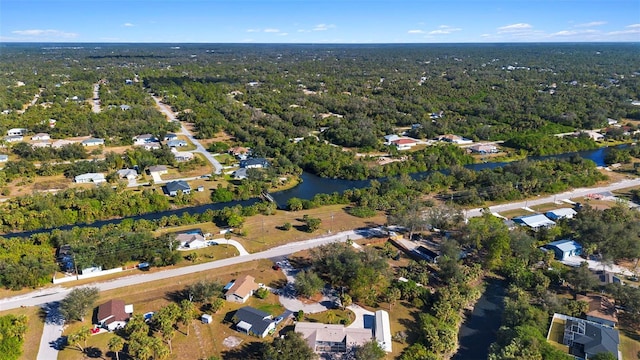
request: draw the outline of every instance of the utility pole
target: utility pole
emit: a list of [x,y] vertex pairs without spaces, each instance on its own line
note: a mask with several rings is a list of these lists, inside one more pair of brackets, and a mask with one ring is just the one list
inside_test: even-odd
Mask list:
[[330,229],[330,233],[334,232],[333,231],[333,221],[334,215],[332,211],[331,216]]
[[264,236],[265,235],[264,224],[264,216],[262,219],[262,242],[264,245],[265,241]]
[[73,254],[73,259],[74,265],[76,276],[76,280],[79,280],[79,276],[77,264],[75,255],[75,251]]

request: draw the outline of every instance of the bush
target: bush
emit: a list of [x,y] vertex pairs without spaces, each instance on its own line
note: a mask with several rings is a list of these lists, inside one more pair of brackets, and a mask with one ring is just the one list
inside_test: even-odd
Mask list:
[[262,287],[255,291],[256,298],[257,297],[261,299],[265,299],[268,296],[269,292],[270,291],[266,288]]
[[285,231],[289,231],[292,227],[292,224],[289,222],[284,223],[281,227],[281,229]]

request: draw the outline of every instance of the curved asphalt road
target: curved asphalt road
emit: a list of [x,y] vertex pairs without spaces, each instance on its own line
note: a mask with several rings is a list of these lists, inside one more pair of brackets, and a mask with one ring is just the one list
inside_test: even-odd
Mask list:
[[[201,153],[213,166],[216,174],[220,174],[222,172],[223,166],[214,158],[212,154],[207,151],[204,147],[191,133],[181,122],[181,131],[179,134],[186,136],[197,148],[193,152]],[[169,121],[178,121],[175,116],[175,114],[168,105],[162,103],[159,97],[151,95],[155,102],[158,108],[162,113],[166,115]]]

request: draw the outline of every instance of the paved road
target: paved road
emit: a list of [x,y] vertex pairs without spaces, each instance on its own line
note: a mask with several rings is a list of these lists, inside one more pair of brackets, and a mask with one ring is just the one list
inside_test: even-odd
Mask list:
[[[181,131],[179,134],[186,136],[196,147],[196,150],[193,151],[201,154],[212,164],[215,169],[215,173],[218,174],[222,173],[223,166],[214,158],[212,154],[207,151],[204,147],[181,122]],[[161,102],[159,97],[151,95],[155,102],[159,110],[163,113],[168,117],[169,121],[177,121],[175,114],[168,105]]]
[[93,89],[92,110],[95,113],[100,113],[101,109],[99,97],[99,89],[100,85],[101,84],[97,83],[93,85]]
[[[554,202],[572,198],[583,197],[590,194],[600,193],[609,191],[613,191],[625,188],[640,186],[640,178],[636,178],[632,179],[628,179],[605,186],[593,188],[580,188],[570,191],[545,197],[540,197],[523,201],[516,202],[488,207],[492,213],[498,213],[502,211],[506,211],[548,203],[552,203]],[[475,209],[467,210],[465,213],[465,218],[477,217],[482,215],[482,208],[477,208]]]
[[[267,259],[286,255],[334,242],[345,242],[347,238],[354,239],[362,238],[366,233],[351,230],[331,235],[284,245],[260,252],[186,267],[167,270],[152,273],[138,274],[120,278],[109,281],[93,283],[88,285],[98,287],[101,291],[105,291],[160,280],[166,279],[237,264],[260,259]],[[62,300],[73,288],[52,287],[9,298],[0,299],[0,311],[12,309],[22,306],[37,306]]]

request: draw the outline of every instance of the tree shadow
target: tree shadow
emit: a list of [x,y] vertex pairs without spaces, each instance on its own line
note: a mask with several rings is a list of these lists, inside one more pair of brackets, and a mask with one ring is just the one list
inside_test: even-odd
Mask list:
[[180,301],[184,299],[188,299],[188,295],[184,289],[183,290],[179,290],[167,292],[165,295],[165,299],[171,301],[171,302],[180,303]]
[[258,360],[262,359],[262,354],[264,350],[264,346],[263,343],[257,342],[250,342],[239,346],[239,347],[228,350],[222,353],[222,358],[232,360],[240,359],[249,360]]
[[287,284],[287,280],[285,279],[279,279],[272,281],[267,285],[270,287],[275,289],[279,289],[284,288]]
[[101,358],[103,357],[103,353],[102,350],[96,347],[87,347],[84,352],[87,357],[92,358]]

